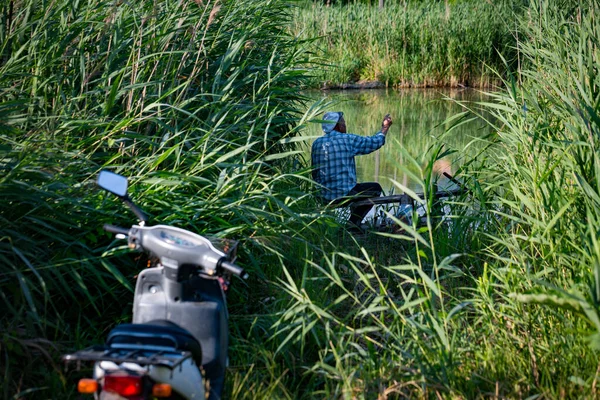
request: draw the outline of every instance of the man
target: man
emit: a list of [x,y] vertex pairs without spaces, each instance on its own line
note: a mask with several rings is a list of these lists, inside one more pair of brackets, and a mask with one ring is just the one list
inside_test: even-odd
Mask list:
[[[391,117],[387,114],[383,121],[381,130],[372,136],[368,137],[346,133],[346,125],[342,112],[326,112],[323,117],[322,128],[325,136],[320,137],[314,141],[311,151],[313,171],[313,178],[321,187],[320,195],[327,202],[331,204],[348,203],[366,198],[381,196],[382,188],[380,184],[376,182],[357,183],[355,162],[354,156],[368,154],[378,149],[385,144],[386,135],[392,123]],[[349,221],[354,228],[360,228],[360,224],[373,205],[366,205],[353,207],[351,204],[351,215]]]

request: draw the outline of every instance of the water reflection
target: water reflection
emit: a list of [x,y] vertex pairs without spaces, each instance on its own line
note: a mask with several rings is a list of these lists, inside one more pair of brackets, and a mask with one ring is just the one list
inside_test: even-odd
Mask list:
[[[441,176],[444,171],[453,175],[464,160],[478,148],[477,139],[490,132],[490,128],[482,121],[471,121],[455,129],[449,134],[443,135],[450,126],[445,121],[450,117],[462,111],[462,107],[446,98],[464,101],[477,101],[484,100],[482,94],[473,90],[440,90],[426,89],[382,90],[310,92],[309,95],[316,100],[324,97],[337,102],[330,111],[343,111],[349,132],[364,135],[374,134],[380,127],[384,114],[391,113],[394,123],[387,137],[386,145],[376,152],[356,158],[358,182],[375,181],[380,183],[387,194],[400,192],[391,181],[394,180],[416,191],[422,191],[410,174],[420,175],[420,169],[431,157],[425,153],[434,145],[441,142],[449,149],[454,149],[458,152],[437,161],[433,168],[435,173]],[[304,134],[315,137],[323,135],[319,124],[310,124]],[[440,178],[439,185],[444,186],[448,183],[446,178]],[[417,160],[418,165],[414,165],[405,154]],[[313,137],[306,146],[307,158],[312,141]]]

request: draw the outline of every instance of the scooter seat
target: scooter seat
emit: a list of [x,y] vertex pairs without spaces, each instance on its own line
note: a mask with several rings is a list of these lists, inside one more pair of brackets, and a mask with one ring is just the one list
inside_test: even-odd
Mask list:
[[121,324],[112,329],[107,338],[106,343],[109,347],[118,345],[126,347],[127,345],[146,346],[172,347],[178,350],[191,352],[193,358],[197,365],[202,365],[202,352],[200,343],[186,330],[176,324],[166,320],[155,320],[140,324]]

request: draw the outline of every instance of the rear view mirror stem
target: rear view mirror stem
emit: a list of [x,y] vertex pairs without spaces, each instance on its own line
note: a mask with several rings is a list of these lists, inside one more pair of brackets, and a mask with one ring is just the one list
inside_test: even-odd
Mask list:
[[138,218],[140,222],[140,226],[144,226],[146,221],[148,220],[147,217],[141,209],[131,201],[131,199],[127,195],[119,198],[129,207]]
[[127,193],[128,181],[126,177],[107,170],[102,170],[99,175],[97,182],[100,187],[114,194],[122,200],[134,213],[140,221],[140,226],[143,226],[148,219],[141,209],[132,202]]

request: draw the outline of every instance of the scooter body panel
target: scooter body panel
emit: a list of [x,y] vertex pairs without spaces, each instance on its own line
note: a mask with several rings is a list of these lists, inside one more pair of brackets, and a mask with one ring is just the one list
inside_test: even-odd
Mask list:
[[187,330],[200,342],[202,349],[202,364],[205,370],[206,377],[217,385],[224,379],[227,358],[228,338],[228,317],[224,295],[218,280],[209,277],[205,278],[194,276],[179,282],[175,280],[167,278],[164,267],[147,268],[139,274],[137,281],[133,309],[133,323],[145,323],[159,319],[164,319],[174,323]]
[[167,299],[163,283],[162,285],[163,268],[149,268],[142,271],[139,275],[137,281],[134,299],[133,316],[133,323],[141,323],[159,319],[167,319]]

